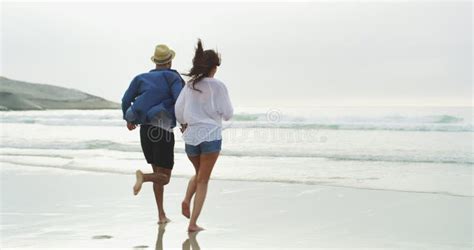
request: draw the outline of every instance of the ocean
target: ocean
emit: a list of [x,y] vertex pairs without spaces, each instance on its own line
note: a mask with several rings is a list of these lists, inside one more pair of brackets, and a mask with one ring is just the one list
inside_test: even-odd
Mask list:
[[[233,120],[224,123],[223,140],[223,150],[211,177],[217,179],[245,181],[289,183],[296,183],[394,191],[436,193],[455,196],[473,196],[473,138],[474,132],[472,107],[295,107],[273,108],[237,107]],[[14,111],[0,112],[1,134],[1,167],[22,167],[25,171],[51,168],[124,174],[132,174],[138,168],[150,171],[141,152],[138,129],[131,132],[126,129],[120,110],[50,110],[46,111]],[[194,171],[184,152],[184,147],[180,131],[175,129],[176,140],[174,177],[190,177]]]

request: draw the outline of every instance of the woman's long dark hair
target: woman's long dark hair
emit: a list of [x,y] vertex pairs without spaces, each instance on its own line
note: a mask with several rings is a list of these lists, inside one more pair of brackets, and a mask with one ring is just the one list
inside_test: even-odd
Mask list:
[[204,78],[209,76],[210,72],[214,67],[219,66],[221,61],[218,53],[213,50],[203,50],[202,42],[199,38],[198,41],[193,60],[193,66],[189,72],[190,73],[184,74],[190,78],[189,83],[191,83],[193,89],[201,92],[200,90],[195,88],[195,84]]

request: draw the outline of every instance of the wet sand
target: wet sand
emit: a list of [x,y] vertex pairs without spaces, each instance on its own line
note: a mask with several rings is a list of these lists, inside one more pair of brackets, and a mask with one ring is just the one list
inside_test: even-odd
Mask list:
[[157,212],[151,185],[146,183],[138,196],[131,195],[134,181],[133,169],[126,175],[18,166],[3,164],[1,168],[1,248],[109,248],[138,249],[190,249],[199,245],[201,249],[294,249],[298,248],[315,249],[393,248],[402,249],[473,249],[473,197],[461,197],[439,194],[374,190],[313,185],[211,180],[209,192],[199,224],[207,229],[195,235],[186,233],[187,221],[180,213],[180,202],[183,197],[187,180],[182,178],[173,178],[165,192],[165,205],[168,217],[173,221],[161,229],[157,224]]

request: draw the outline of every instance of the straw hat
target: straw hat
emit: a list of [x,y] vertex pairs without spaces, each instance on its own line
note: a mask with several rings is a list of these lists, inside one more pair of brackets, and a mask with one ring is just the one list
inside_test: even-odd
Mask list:
[[161,65],[167,64],[172,61],[172,60],[175,56],[175,52],[172,50],[168,48],[169,47],[163,44],[160,44],[155,47],[155,51],[153,56],[151,58],[152,62],[156,64]]

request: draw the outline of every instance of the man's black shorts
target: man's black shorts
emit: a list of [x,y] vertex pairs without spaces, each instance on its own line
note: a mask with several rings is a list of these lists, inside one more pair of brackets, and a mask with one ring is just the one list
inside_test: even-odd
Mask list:
[[149,164],[151,164],[170,169],[172,169],[174,164],[174,146],[175,142],[174,137],[174,133],[168,131],[156,126],[148,125],[140,125],[140,137],[142,150],[146,159]]

